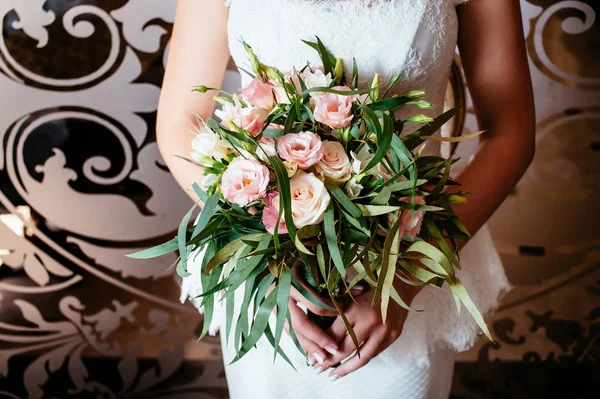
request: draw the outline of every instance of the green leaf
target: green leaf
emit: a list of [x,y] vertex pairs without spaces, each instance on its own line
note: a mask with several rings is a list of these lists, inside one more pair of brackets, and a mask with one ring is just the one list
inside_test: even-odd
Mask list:
[[374,111],[386,111],[390,110],[394,108],[400,107],[412,100],[409,97],[401,96],[385,99],[366,105]]
[[405,145],[403,141],[397,136],[393,134],[391,146],[393,152],[399,159],[402,164],[407,166],[410,178],[410,180],[416,183],[417,179],[417,169],[413,159],[412,153],[408,149]]
[[360,352],[359,343],[356,334],[346,316],[343,310],[336,300],[333,294],[329,291],[330,297],[335,307],[345,326],[347,331],[351,338],[357,352],[357,356],[361,357],[360,356]]
[[390,199],[392,192],[390,189],[391,186],[384,186],[378,194],[371,200],[371,204],[374,205],[387,205]]
[[244,239],[248,240],[252,239],[256,239],[260,240],[266,235],[263,233],[259,233],[255,234],[251,234],[241,237],[230,242],[219,250],[211,260],[208,263],[203,273],[208,274],[215,267],[228,260],[237,252],[242,249],[249,246],[244,241]]
[[327,310],[337,310],[330,306],[320,300],[316,297],[301,284],[297,279],[292,276],[292,286],[297,290],[308,300],[315,305]]
[[364,225],[365,222],[361,211],[347,196],[342,189],[335,185],[327,184],[326,186],[328,190],[339,203],[345,209],[362,224]]
[[268,138],[276,138],[281,137],[284,133],[284,129],[278,129],[268,128],[263,131],[263,137]]
[[294,330],[292,322],[290,313],[288,312],[287,316],[287,320],[289,325],[289,334],[295,346],[301,354],[303,354],[306,358],[307,354],[305,350],[304,350],[299,342],[296,334]]
[[346,273],[345,267],[338,244],[338,240],[335,225],[335,216],[334,205],[331,201],[324,215],[324,229],[327,246],[329,250],[331,258],[333,262],[340,274],[345,277]]
[[493,342],[493,339],[489,330],[481,314],[473,302],[465,288],[460,280],[457,277],[455,280],[449,283],[451,289],[454,295],[458,297],[465,306],[469,312],[473,317],[483,332],[489,340]]
[[362,215],[369,217],[379,216],[396,211],[400,209],[398,206],[389,206],[367,205],[357,204],[357,206],[361,211]]
[[420,137],[424,139],[433,140],[431,141],[450,142],[460,142],[468,140],[476,137],[486,132],[484,131],[481,131],[470,134],[454,137],[447,137],[427,135],[421,135]]
[[193,231],[192,238],[196,237],[206,226],[215,213],[217,209],[219,200],[219,196],[216,192],[208,198],[205,203],[199,218]]
[[277,314],[275,334],[274,347],[278,348],[284,327],[288,311],[288,304],[291,286],[291,273],[288,267],[283,267],[277,286]]
[[269,318],[275,306],[277,298],[277,290],[273,290],[267,297],[260,307],[255,317],[250,333],[244,342],[238,353],[230,364],[232,364],[243,357],[258,341],[264,333],[267,326]]
[[444,281],[439,275],[431,272],[409,261],[409,262],[404,261],[400,260],[399,263],[402,268],[411,274],[424,283],[431,284],[439,286],[440,280]]
[[400,240],[398,236],[401,219],[398,218],[390,230],[384,243],[383,254],[383,258],[377,286],[373,299],[372,307],[378,299],[381,298],[381,308],[383,325],[386,322],[388,306],[396,270],[396,264],[398,260]]
[[235,293],[229,293],[225,298],[225,309],[226,315],[225,332],[224,330],[225,336],[225,341],[228,342],[230,334],[235,306]]
[[187,254],[186,237],[187,227],[191,218],[192,214],[196,207],[195,203],[194,205],[186,214],[183,218],[178,228],[177,238],[178,242],[178,247],[180,255],[180,264],[181,266],[176,269],[181,272],[180,277],[187,277],[191,275],[191,274],[187,272],[186,264],[187,262]]
[[158,257],[163,255],[178,250],[178,241],[177,236],[167,242],[135,253],[126,255],[128,257],[134,259],[148,259]]
[[421,138],[431,136],[436,132],[447,122],[454,116],[457,114],[458,110],[457,107],[446,112],[439,116],[432,122],[420,128],[419,130],[421,134]]
[[[444,253],[434,246],[424,241],[420,241],[412,244],[405,252],[415,252],[420,253],[426,256],[430,259],[434,261],[442,267],[450,278],[454,280],[454,270],[450,264],[449,260]],[[427,259],[420,260],[424,263],[426,263]]]
[[296,247],[301,253],[309,255],[313,255],[313,253],[303,244],[298,235],[295,235],[294,238],[294,243]]
[[208,198],[208,196],[200,187],[197,183],[193,183],[192,187],[194,191],[199,198],[202,202],[206,202]]
[[317,246],[316,253],[317,260],[321,274],[324,280],[328,279],[327,278],[327,269],[325,261],[325,257],[322,245],[318,244]]
[[389,85],[384,93],[385,94],[381,97],[383,98],[387,97],[387,96],[389,92],[397,83],[403,75],[403,71],[401,71],[390,81]]
[[313,87],[302,92],[303,96],[304,95],[315,92],[322,93],[330,93],[347,96],[352,95],[369,93],[371,89],[355,90],[342,90],[334,89],[327,87]]
[[356,61],[356,60],[353,56],[353,67],[352,80],[351,87],[354,89],[356,89],[358,85],[358,77],[359,77],[358,73],[358,69]]
[[296,371],[298,370],[296,369],[291,361],[285,353],[279,346],[276,342],[275,343],[276,338],[274,338],[269,325],[267,325],[264,333],[266,337],[270,344],[274,347],[276,352],[274,353],[279,353],[282,358]]
[[416,181],[416,185],[413,181],[405,181],[392,184],[388,186],[391,191],[394,192],[409,189],[420,186],[427,183],[429,181],[425,179],[419,179]]

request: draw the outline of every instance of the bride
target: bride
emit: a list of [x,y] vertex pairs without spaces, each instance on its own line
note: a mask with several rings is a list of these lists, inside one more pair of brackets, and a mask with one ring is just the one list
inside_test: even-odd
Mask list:
[[[404,71],[403,83],[396,88],[398,92],[425,88],[430,103],[442,105],[455,49],[458,44],[480,128],[485,131],[474,156],[456,178],[470,194],[467,203],[456,207],[456,212],[474,237],[461,248],[462,280],[482,313],[490,313],[509,286],[497,253],[493,246],[485,223],[522,176],[533,157],[535,123],[533,99],[520,15],[519,0],[463,0],[234,0],[224,5],[222,0],[179,0],[165,79],[160,101],[157,128],[158,144],[168,166],[180,185],[194,197],[190,187],[201,176],[197,168],[174,156],[188,157],[196,115],[208,118],[213,110],[212,94],[191,93],[190,87],[200,84],[215,88],[221,84],[230,54],[239,67],[244,68],[246,60],[241,38],[252,46],[262,62],[286,72],[307,62],[318,65],[317,53],[300,41],[319,37],[333,54],[347,61],[356,56],[362,85],[368,84],[375,73],[380,73],[383,84],[400,70]],[[296,372],[279,358],[274,363],[272,347],[263,341],[239,361],[230,365],[233,350],[222,333],[223,353],[231,398],[365,398],[448,398],[456,352],[468,349],[477,339],[477,325],[465,311],[458,317],[451,295],[444,289],[403,287],[398,287],[404,299],[412,299],[412,307],[426,311],[409,313],[391,303],[387,323],[382,325],[379,311],[370,311],[372,292],[365,291],[345,310],[362,345],[361,356],[353,356],[353,345],[339,319],[325,332],[312,323],[301,309],[308,307],[315,313],[326,314],[295,292],[289,305],[293,324],[310,364],[293,348],[289,336],[281,340],[286,353],[295,354]],[[192,275],[183,281],[183,296],[198,296],[197,278],[194,274],[195,261],[188,266]],[[430,154],[439,154],[440,147],[431,142],[426,146]],[[242,72],[243,85],[250,79]],[[440,109],[431,111],[432,117],[440,113]]]

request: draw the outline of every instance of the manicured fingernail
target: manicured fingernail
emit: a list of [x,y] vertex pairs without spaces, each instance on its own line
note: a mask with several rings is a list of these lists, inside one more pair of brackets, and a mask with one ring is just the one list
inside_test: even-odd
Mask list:
[[311,366],[315,363],[315,359],[314,359],[313,355],[309,355],[307,359],[310,366]]
[[318,367],[316,368],[315,369],[315,373],[318,374],[322,373],[323,369],[322,367]]
[[330,345],[326,345],[324,349],[329,353],[333,355],[337,354],[337,349]]
[[330,376],[329,379],[329,380],[333,382],[334,381],[338,379],[339,377],[338,375],[334,374]]
[[324,362],[324,359],[321,354],[317,353],[314,353],[313,356],[318,363],[321,364]]

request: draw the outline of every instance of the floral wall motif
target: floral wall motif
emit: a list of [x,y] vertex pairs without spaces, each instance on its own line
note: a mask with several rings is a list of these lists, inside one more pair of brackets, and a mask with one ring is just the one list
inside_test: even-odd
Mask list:
[[[41,398],[49,396],[70,397],[108,396],[225,397],[226,389],[216,338],[196,343],[200,318],[193,308],[179,303],[178,288],[169,257],[142,264],[123,256],[170,236],[189,203],[168,173],[155,145],[154,122],[176,0],[1,0],[0,7],[3,28],[0,32],[0,299],[0,396]],[[598,234],[599,148],[600,90],[599,60],[600,6],[597,1],[521,0],[536,96],[538,119],[538,150],[535,160],[518,187],[489,223],[514,288],[490,323],[499,339],[496,345],[481,341],[475,349],[460,356],[453,392],[459,397],[551,396],[547,392],[559,392],[555,386],[520,379],[514,370],[531,365],[579,370],[573,381],[586,377],[599,361],[600,277],[600,238]],[[224,83],[234,89],[240,77],[230,70]],[[458,154],[468,155],[473,149],[471,142],[458,147]],[[474,130],[475,117],[469,109],[466,128]]]

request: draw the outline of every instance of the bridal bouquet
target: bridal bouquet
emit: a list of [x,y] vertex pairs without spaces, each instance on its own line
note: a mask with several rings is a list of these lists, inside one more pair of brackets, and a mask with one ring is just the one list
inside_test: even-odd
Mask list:
[[[354,333],[344,314],[342,300],[358,282],[374,289],[373,305],[380,304],[384,323],[390,299],[409,309],[394,287],[394,281],[415,285],[449,286],[459,312],[463,304],[489,338],[488,328],[454,271],[460,266],[455,239],[465,240],[470,235],[451,208],[453,204],[465,202],[466,192],[445,193],[444,187],[458,184],[449,176],[454,160],[422,155],[426,140],[451,140],[433,134],[457,112],[452,110],[433,119],[417,111],[434,107],[424,99],[423,90],[388,96],[401,77],[400,73],[384,88],[377,74],[368,89],[358,90],[358,70],[354,61],[352,76],[345,76],[343,61],[335,58],[318,39],[307,43],[319,53],[323,66],[307,65],[288,74],[261,63],[246,43],[253,80],[236,95],[202,86],[195,89],[200,92],[217,91],[215,99],[222,107],[214,113],[220,120],[199,121],[199,130],[193,142],[192,161],[200,166],[204,177],[192,187],[203,203],[203,208],[193,227],[188,228],[194,207],[184,216],[175,239],[131,256],[137,258],[148,258],[179,250],[177,271],[181,277],[189,276],[186,263],[202,252],[201,267],[202,303],[205,314],[203,337],[207,332],[217,301],[225,301],[225,335],[235,326],[233,337],[238,359],[243,357],[264,335],[284,359],[290,361],[279,345],[286,320],[290,325],[290,336],[300,351],[304,353],[295,336],[288,311],[289,290],[294,287],[311,302],[324,308],[337,310],[358,347]],[[243,289],[242,310],[234,324],[234,291]],[[403,108],[415,109],[415,114],[407,119],[396,119],[397,111]],[[419,129],[408,135],[400,135],[406,124],[417,124]],[[303,273],[292,273],[292,266],[298,262]],[[268,320],[276,308],[276,319],[272,326]]]

